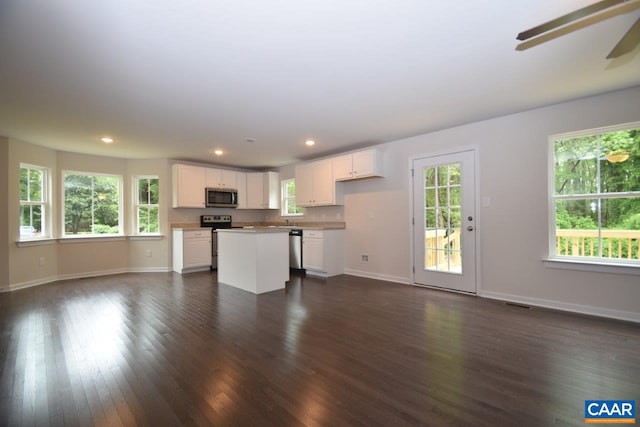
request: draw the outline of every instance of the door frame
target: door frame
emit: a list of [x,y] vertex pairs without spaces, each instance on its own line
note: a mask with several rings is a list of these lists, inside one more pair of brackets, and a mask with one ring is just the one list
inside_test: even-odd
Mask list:
[[[480,188],[480,150],[478,145],[469,145],[445,150],[429,152],[421,154],[410,155],[408,161],[408,176],[407,180],[408,184],[409,201],[408,222],[408,231],[410,238],[410,256],[408,268],[410,281],[410,285],[422,287],[430,288],[468,295],[474,295],[479,296],[482,290],[481,271],[481,231]],[[473,153],[475,164],[475,174],[474,178],[475,186],[475,224],[476,230],[475,243],[476,293],[472,294],[442,287],[433,286],[416,283],[414,264],[415,260],[415,236],[413,220],[413,216],[415,204],[413,186],[414,179],[413,174],[413,165],[414,161],[422,159],[442,156],[456,154],[470,151]],[[486,202],[481,203],[484,207],[488,207],[488,197]]]

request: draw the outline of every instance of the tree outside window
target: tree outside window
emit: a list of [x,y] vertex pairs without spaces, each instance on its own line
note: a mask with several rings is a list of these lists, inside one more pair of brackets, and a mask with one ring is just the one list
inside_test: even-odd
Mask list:
[[48,170],[45,168],[22,164],[20,170],[20,239],[25,239],[37,237],[44,237],[48,236],[46,217],[48,208],[48,187],[47,183],[48,175]]
[[159,179],[156,177],[138,177],[136,180],[137,195],[136,212],[137,224],[136,229],[138,234],[155,234],[159,233]]
[[553,158],[554,184],[551,197],[555,232],[550,247],[552,256],[588,259],[602,259],[608,262],[631,263],[640,263],[640,123],[634,123],[632,127],[605,129],[599,132],[568,135],[553,140]]
[[303,215],[303,207],[296,206],[295,195],[295,179],[288,179],[281,182],[282,188],[281,195],[282,193],[282,216],[299,216]]
[[73,172],[64,172],[64,235],[87,235],[120,234],[120,222],[121,212],[120,208],[121,178],[117,176],[105,175],[96,175]]

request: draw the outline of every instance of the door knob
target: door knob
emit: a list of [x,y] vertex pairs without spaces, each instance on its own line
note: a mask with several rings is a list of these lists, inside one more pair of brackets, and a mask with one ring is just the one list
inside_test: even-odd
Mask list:
[[472,226],[468,226],[467,229],[469,231],[473,231],[474,229],[474,227]]

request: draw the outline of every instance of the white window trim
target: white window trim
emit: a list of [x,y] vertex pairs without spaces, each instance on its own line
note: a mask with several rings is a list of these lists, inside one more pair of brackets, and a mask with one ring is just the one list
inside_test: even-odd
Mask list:
[[[65,240],[78,240],[89,241],[112,240],[116,238],[121,238],[125,237],[124,231],[125,229],[124,219],[123,190],[124,179],[123,175],[82,171],[66,170],[62,170],[60,184],[61,197],[60,214],[60,236],[58,240],[61,244]],[[96,177],[97,176],[118,178],[119,182],[118,215],[119,233],[107,235],[103,234],[65,235],[66,226],[65,228],[65,177],[68,175],[80,175]]]
[[[132,181],[132,193],[131,228],[130,236],[138,238],[139,237],[154,237],[162,236],[162,225],[161,221],[162,213],[160,208],[160,204],[156,205],[140,205],[138,198],[138,181],[141,179],[158,179],[158,191],[160,192],[161,185],[159,175],[134,175]],[[137,213],[140,206],[158,206],[158,232],[152,233],[140,233],[139,231],[138,217]]]
[[[298,213],[287,213],[287,205],[286,201],[290,198],[285,198],[286,187],[289,182],[295,182],[295,178],[286,179],[281,181],[281,217],[300,217],[304,216],[304,212]],[[293,199],[295,200],[295,196]]]
[[[588,195],[562,196],[555,196],[554,142],[558,140],[576,138],[597,134],[601,134],[631,129],[640,128],[640,121],[616,125],[551,135],[548,139],[548,225],[548,257],[543,260],[544,266],[548,268],[620,274],[640,275],[640,264],[626,260],[602,258],[589,258],[555,254],[556,247],[555,243],[556,233],[555,201],[559,199],[584,198]],[[640,192],[634,192],[598,194],[593,196],[603,198],[625,195],[632,196],[640,196]]]
[[[22,236],[18,232],[18,238],[17,242],[37,242],[49,240],[53,237],[52,226],[53,223],[52,218],[51,198],[52,188],[51,169],[47,167],[21,162],[19,168],[35,169],[43,172],[43,181],[42,185],[43,199],[41,202],[34,202],[30,201],[26,204],[33,205],[42,205],[42,216],[41,223],[44,229],[44,233],[39,236],[34,236],[30,237]],[[20,206],[24,205],[21,199],[19,202]]]

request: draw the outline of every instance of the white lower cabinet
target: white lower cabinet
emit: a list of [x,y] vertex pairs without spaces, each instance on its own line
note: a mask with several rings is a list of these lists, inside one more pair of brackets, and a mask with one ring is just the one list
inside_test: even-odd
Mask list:
[[303,230],[303,237],[302,241],[303,249],[303,267],[309,275],[315,275],[325,277],[329,277],[341,274],[344,274],[344,230]]
[[201,271],[210,269],[212,252],[212,235],[210,227],[200,229],[173,229],[173,271],[180,273],[184,273],[196,271]]

